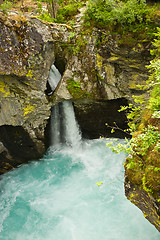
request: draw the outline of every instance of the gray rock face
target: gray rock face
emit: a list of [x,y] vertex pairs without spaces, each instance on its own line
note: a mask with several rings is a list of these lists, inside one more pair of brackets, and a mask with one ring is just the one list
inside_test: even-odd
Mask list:
[[77,83],[82,94],[92,99],[104,99],[109,100],[116,99],[124,97],[132,101],[132,95],[140,95],[144,93],[143,91],[136,87],[137,84],[141,85],[145,84],[148,77],[148,71],[146,67],[150,60],[150,55],[149,50],[152,43],[146,42],[141,43],[137,42],[134,47],[131,47],[123,45],[118,44],[119,39],[120,41],[120,36],[117,36],[117,39],[113,40],[111,36],[107,35],[104,36],[105,39],[101,42],[100,46],[97,46],[97,43],[101,38],[99,30],[94,29],[91,35],[82,40],[87,42],[86,45],[79,49],[79,53],[75,54],[68,60],[67,69],[64,74],[62,84],[56,93],[61,99],[61,93],[62,89],[67,88],[74,99],[82,98],[81,94],[77,94],[76,89]]
[[[50,67],[55,58],[54,45],[52,35],[52,33],[47,25],[35,19],[27,19],[14,14],[9,18],[1,14],[0,17],[0,41],[1,45],[0,52],[0,124],[1,128],[0,135],[0,139],[7,150],[15,161],[9,162],[10,166],[8,168],[8,162],[11,159],[6,156],[2,168],[0,172],[4,172],[8,169],[28,160],[39,158],[45,152],[44,133],[45,127],[50,114],[50,105],[45,94],[46,85]],[[25,138],[20,140],[19,147],[17,147],[18,143],[16,139],[16,135],[17,131]],[[15,141],[14,145],[10,143],[14,135]],[[13,150],[14,148],[17,149],[17,156]]]
[[149,192],[147,192],[141,187],[137,185],[136,185],[129,181],[127,176],[125,176],[125,194],[128,199],[129,200],[134,204],[143,212],[144,216],[150,223],[154,225],[159,232],[160,232],[160,206],[159,202],[154,199]]

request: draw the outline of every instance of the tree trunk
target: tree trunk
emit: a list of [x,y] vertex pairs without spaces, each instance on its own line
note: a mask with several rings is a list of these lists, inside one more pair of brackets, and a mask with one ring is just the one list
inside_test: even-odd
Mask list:
[[58,0],[53,0],[51,3],[51,9],[52,7],[51,12],[51,17],[56,18],[58,9],[59,4],[58,6]]

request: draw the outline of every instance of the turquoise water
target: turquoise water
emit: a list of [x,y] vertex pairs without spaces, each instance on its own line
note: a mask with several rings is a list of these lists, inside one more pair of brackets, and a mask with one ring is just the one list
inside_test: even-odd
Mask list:
[[[117,155],[105,147],[105,140],[100,139],[98,140],[83,141],[83,145],[76,150],[71,148],[62,146],[58,149],[50,148],[43,159],[22,166],[2,176],[0,183],[0,239],[5,240],[96,240],[156,240],[160,239],[160,234],[143,216],[142,212],[127,200],[124,194],[124,174],[123,163],[125,154]],[[104,181],[102,185],[98,187],[96,182]]]

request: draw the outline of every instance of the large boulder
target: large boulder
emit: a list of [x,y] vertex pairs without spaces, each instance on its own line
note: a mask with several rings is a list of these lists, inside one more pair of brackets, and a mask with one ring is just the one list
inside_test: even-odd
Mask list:
[[50,68],[53,62],[57,61],[57,50],[55,42],[64,37],[63,31],[66,31],[66,27],[45,23],[35,18],[30,18],[11,13],[9,17],[0,13],[0,95],[0,140],[15,161],[10,162],[10,158],[6,153],[6,157],[3,160],[3,166],[0,170],[1,173],[6,171],[19,164],[20,163],[39,158],[44,154],[45,149],[45,141],[44,132],[50,113],[50,109],[53,103],[50,102],[45,92]]

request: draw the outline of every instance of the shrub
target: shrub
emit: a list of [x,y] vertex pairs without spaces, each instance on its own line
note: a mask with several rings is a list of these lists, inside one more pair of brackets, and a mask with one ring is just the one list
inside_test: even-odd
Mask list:
[[157,118],[160,118],[160,61],[159,57],[160,53],[160,28],[157,28],[157,33],[155,34],[156,38],[153,44],[157,48],[153,50],[152,49],[151,54],[155,56],[154,61],[153,59],[148,67],[150,69],[151,75],[149,79],[150,84],[153,88],[149,102],[149,105],[153,112],[153,115],[157,116]]
[[11,9],[12,5],[12,2],[6,1],[4,1],[0,6],[0,7],[3,12],[3,13],[7,14],[7,11]]
[[64,23],[68,21],[73,18],[73,16],[77,14],[78,13],[78,9],[80,6],[80,4],[78,3],[71,3],[73,4],[69,4],[65,6],[64,4],[64,6],[62,5],[58,10],[57,16],[55,21],[57,22]]
[[106,24],[111,24],[115,25],[117,24],[126,25],[130,25],[136,23],[141,23],[145,20],[145,16],[149,13],[149,8],[147,8],[146,1],[144,0],[128,0],[124,2],[123,1],[115,0],[104,0],[106,1],[100,0],[90,0],[86,13],[85,17],[86,21],[89,20],[93,21],[96,25],[99,25],[104,27]]
[[49,15],[46,13],[42,13],[38,18],[47,22],[54,22],[54,18],[51,18],[50,15]]

